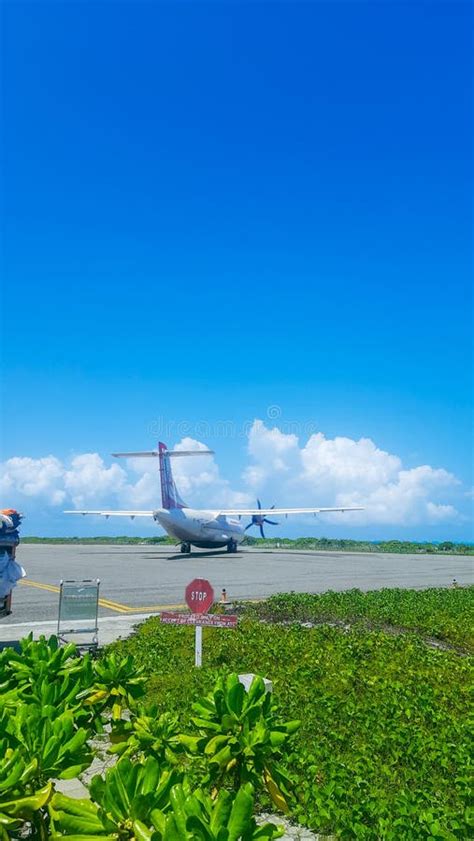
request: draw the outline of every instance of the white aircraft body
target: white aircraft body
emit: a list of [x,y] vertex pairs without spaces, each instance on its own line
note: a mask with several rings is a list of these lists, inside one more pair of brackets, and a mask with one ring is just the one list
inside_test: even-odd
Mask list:
[[[227,551],[234,552],[243,540],[247,529],[254,525],[258,526],[264,538],[263,523],[277,524],[266,516],[271,515],[312,514],[358,510],[363,510],[359,507],[305,508],[262,508],[258,499],[258,508],[227,509],[213,510],[192,509],[181,499],[173,478],[170,459],[185,456],[205,456],[214,454],[212,450],[168,450],[165,444],[159,441],[158,450],[141,452],[113,453],[115,457],[135,458],[142,457],[157,457],[159,461],[161,485],[162,507],[154,510],[76,510],[63,512],[68,514],[99,515],[106,517],[152,517],[171,536],[181,542],[181,552],[189,554],[192,545],[201,548],[214,548],[227,547]],[[241,516],[251,516],[251,522],[244,528],[241,522]]]

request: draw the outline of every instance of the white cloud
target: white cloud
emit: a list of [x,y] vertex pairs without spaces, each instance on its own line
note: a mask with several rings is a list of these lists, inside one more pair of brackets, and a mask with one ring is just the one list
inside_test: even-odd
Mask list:
[[365,511],[352,514],[354,521],[362,524],[375,523],[406,525],[414,525],[418,523],[434,524],[447,521],[455,522],[460,517],[454,506],[437,501],[439,494],[448,493],[459,483],[453,475],[442,469],[436,469],[426,465],[408,470],[399,470],[393,481],[373,487],[365,492],[354,490],[351,494],[341,491],[336,494],[336,504],[359,504],[364,506]]
[[35,459],[27,457],[13,457],[1,465],[0,482],[0,492],[6,498],[18,494],[22,497],[31,498],[40,497],[50,505],[60,505],[66,497],[66,492],[62,486],[63,466],[59,459],[51,455],[43,458]]
[[298,447],[298,439],[296,435],[283,433],[276,427],[270,429],[266,427],[263,421],[256,419],[249,431],[248,453],[255,459],[256,465],[247,468],[247,480],[252,484],[261,480],[265,473],[269,472],[275,475],[288,473],[300,464],[300,451]]
[[64,471],[63,480],[65,490],[75,507],[83,507],[90,505],[91,499],[95,503],[105,501],[111,495],[118,495],[126,483],[126,472],[116,463],[107,468],[102,458],[96,453],[88,453],[76,456],[72,459],[70,469]]
[[312,435],[301,452],[303,465],[306,477],[321,483],[342,484],[346,487],[367,489],[385,484],[394,479],[402,466],[399,458],[377,448],[370,439],[363,438],[358,441],[345,437],[338,437],[327,440],[322,432]]
[[[247,484],[266,496],[266,504],[275,502],[279,505],[363,506],[365,511],[344,514],[344,523],[363,525],[374,523],[393,525],[410,525],[421,523],[453,522],[460,518],[455,506],[438,496],[450,493],[459,482],[453,475],[444,470],[425,465],[408,470],[404,469],[400,458],[377,447],[370,438],[355,440],[345,437],[326,438],[323,433],[313,434],[301,448],[295,434],[284,434],[280,430],[267,428],[262,421],[255,421],[250,433],[248,450],[254,461],[244,472],[243,477]],[[321,515],[322,520],[334,523],[341,522],[341,515]]]
[[[264,504],[317,506],[362,505],[365,511],[323,517],[326,522],[357,525],[380,524],[407,526],[418,524],[454,523],[460,519],[455,503],[458,480],[444,469],[423,465],[409,469],[404,467],[400,458],[379,448],[368,437],[355,440],[345,437],[328,438],[320,431],[301,444],[295,434],[286,434],[277,428],[269,428],[259,419],[250,428],[248,443],[250,462],[243,471],[241,488],[235,488],[221,474],[214,456],[174,459],[172,465],[176,483],[183,498],[192,506],[208,508],[248,506],[260,495]],[[34,506],[59,509],[68,507],[151,508],[160,506],[160,481],[158,459],[130,459],[122,464],[107,464],[98,453],[84,453],[64,462],[51,455],[41,458],[17,457],[9,459],[0,466],[0,491],[5,504],[31,511]],[[176,445],[177,450],[203,450],[206,446],[193,438],[185,438]]]

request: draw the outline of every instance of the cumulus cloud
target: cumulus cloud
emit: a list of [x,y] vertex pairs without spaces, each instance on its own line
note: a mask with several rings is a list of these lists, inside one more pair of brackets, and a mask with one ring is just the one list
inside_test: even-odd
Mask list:
[[305,476],[309,479],[337,486],[343,483],[346,488],[367,489],[384,485],[394,479],[401,468],[400,458],[377,448],[372,440],[363,438],[358,441],[345,437],[337,437],[333,439],[327,439],[322,432],[311,436],[301,453]]
[[60,505],[67,498],[62,482],[64,471],[61,461],[53,456],[48,456],[43,458],[35,459],[27,457],[14,457],[3,463],[0,468],[0,492],[5,498],[17,495],[28,498],[40,497],[50,505]]
[[[278,505],[363,506],[365,510],[344,515],[350,522],[360,525],[375,523],[406,525],[421,523],[429,524],[455,520],[460,517],[455,507],[439,496],[450,492],[460,482],[446,470],[424,465],[410,469],[404,469],[400,458],[377,447],[371,439],[363,438],[356,440],[345,437],[328,438],[321,432],[314,434],[301,447],[295,434],[286,435],[278,429],[270,429],[261,421],[255,421],[250,432],[248,449],[254,463],[244,470],[244,480],[273,502],[276,491]],[[319,515],[328,522],[337,522],[340,515]]]
[[[260,495],[264,504],[284,506],[363,506],[365,510],[344,515],[344,524],[362,525],[375,524],[400,525],[452,523],[461,518],[455,504],[458,479],[445,469],[428,465],[406,468],[398,456],[382,450],[369,438],[354,439],[343,437],[328,438],[320,431],[301,443],[295,434],[286,434],[276,427],[269,428],[260,420],[255,420],[249,432],[248,443],[249,463],[243,471],[239,488],[222,476],[214,456],[174,459],[172,464],[175,481],[183,498],[195,508],[249,507]],[[158,459],[129,459],[121,463],[113,462],[108,465],[98,453],[84,453],[64,462],[52,455],[41,458],[17,457],[9,459],[0,466],[0,491],[5,504],[31,510],[35,501],[44,508],[89,507],[152,509],[161,505]],[[186,437],[176,445],[176,450],[202,450],[208,448],[201,441]],[[341,515],[320,515],[326,522],[341,523]]]
[[84,507],[92,501],[97,502],[105,501],[111,495],[118,495],[126,485],[126,472],[116,463],[107,468],[102,458],[96,453],[89,453],[76,456],[72,459],[70,467],[64,471],[63,478],[64,488],[75,507]]

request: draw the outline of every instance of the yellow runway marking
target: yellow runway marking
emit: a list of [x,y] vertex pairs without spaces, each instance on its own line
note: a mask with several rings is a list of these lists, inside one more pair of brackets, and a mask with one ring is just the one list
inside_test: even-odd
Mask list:
[[181,609],[187,606],[184,604],[170,604],[166,605],[162,605],[144,606],[145,607],[139,606],[138,607],[132,606],[124,606],[127,612],[139,612],[137,613],[169,610],[176,610]]
[[[104,598],[99,598],[99,605],[104,608],[120,613],[141,613],[183,608],[185,604],[152,605],[154,606],[129,606]],[[25,586],[28,586],[59,594],[60,588],[55,585],[46,584],[26,579],[22,579],[20,583]]]
[[20,584],[46,590],[51,592],[58,593],[60,592],[60,588],[54,585],[50,585],[23,579],[20,582]]

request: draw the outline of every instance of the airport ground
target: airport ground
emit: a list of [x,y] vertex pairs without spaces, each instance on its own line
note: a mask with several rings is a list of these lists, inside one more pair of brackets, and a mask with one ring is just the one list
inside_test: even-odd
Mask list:
[[183,556],[171,546],[151,546],[22,544],[16,556],[28,575],[13,591],[12,615],[0,620],[0,641],[17,639],[32,631],[36,635],[54,633],[58,612],[59,584],[62,579],[100,579],[99,638],[102,644],[129,633],[134,624],[152,613],[183,606],[185,587],[195,576],[211,580],[217,599],[225,587],[229,599],[257,599],[279,592],[319,592],[357,588],[368,590],[386,587],[418,588],[451,586],[454,578],[461,586],[473,583],[474,557],[463,555],[415,555],[308,551],[296,550],[242,548],[233,556],[224,551],[195,550],[190,556]]

